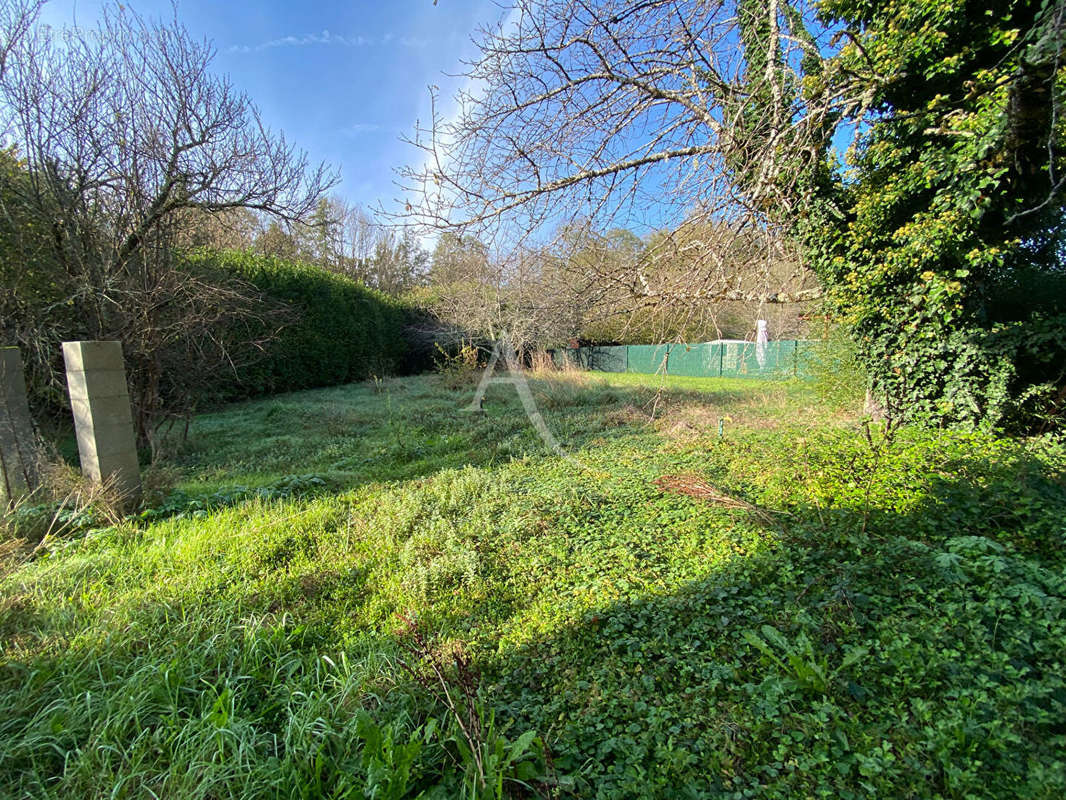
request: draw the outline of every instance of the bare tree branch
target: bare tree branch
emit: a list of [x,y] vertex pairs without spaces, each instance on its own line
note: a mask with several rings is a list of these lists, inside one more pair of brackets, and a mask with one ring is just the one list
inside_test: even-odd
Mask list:
[[[550,240],[550,233],[580,224],[601,232],[620,225],[636,229],[715,232],[699,246],[690,241],[685,252],[688,274],[652,277],[647,260],[613,265],[597,278],[642,300],[676,307],[739,300],[766,303],[809,301],[820,293],[783,236],[788,224],[802,211],[802,183],[824,158],[832,120],[859,101],[845,96],[801,97],[798,87],[801,60],[818,59],[820,44],[804,21],[811,8],[778,0],[765,4],[708,0],[518,0],[503,23],[480,34],[480,55],[469,67],[453,114],[441,114],[435,96],[431,121],[410,140],[423,154],[422,164],[401,171],[402,186],[412,199],[398,221],[477,236],[501,253]],[[759,26],[759,45],[748,32]]]

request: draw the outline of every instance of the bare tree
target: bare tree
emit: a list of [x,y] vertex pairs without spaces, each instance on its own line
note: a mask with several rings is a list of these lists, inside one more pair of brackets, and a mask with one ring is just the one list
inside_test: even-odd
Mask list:
[[46,0],[0,0],[0,75],[4,73],[9,53],[29,30],[38,17],[40,11]]
[[429,282],[431,287],[424,302],[440,321],[451,327],[456,341],[472,336],[494,338],[499,334],[500,309],[501,271],[490,261],[488,249],[474,237],[447,232],[438,237],[430,262]]
[[365,266],[371,261],[384,229],[361,206],[346,201],[339,197],[332,197],[329,201],[329,216],[328,223],[332,228],[329,238],[331,245],[328,261],[336,265],[336,269],[360,280],[366,280]]
[[55,30],[41,25],[11,43],[0,85],[0,105],[9,138],[25,161],[26,179],[10,187],[47,228],[51,254],[82,324],[82,337],[122,339],[132,364],[137,420],[142,440],[149,440],[165,409],[160,393],[165,369],[163,360],[179,341],[185,357],[195,359],[181,372],[192,377],[195,360],[210,355],[212,368],[228,363],[224,335],[236,335],[242,328],[233,317],[255,312],[246,287],[199,282],[174,264],[174,247],[191,215],[232,218],[242,208],[285,220],[304,219],[336,179],[323,165],[314,166],[280,134],[268,130],[251,100],[210,70],[214,53],[210,43],[194,39],[178,21],[150,21],[117,3],[106,7],[97,28]]
[[[597,300],[605,294],[600,287],[588,289],[575,280],[576,272],[568,270],[564,254],[556,247],[517,247],[504,256],[493,253],[477,239],[448,232],[439,237],[432,258],[428,289],[424,293],[426,306],[445,327],[433,327],[431,331],[439,342],[455,345],[461,339],[503,343],[520,353],[543,347],[563,344],[581,329]],[[568,236],[560,235],[559,241],[568,241]]]
[[[423,164],[404,171],[405,187],[419,198],[406,215],[409,221],[475,233],[486,241],[520,243],[579,218],[601,231],[619,222],[675,231],[673,238],[620,268],[616,265],[596,277],[635,298],[662,306],[696,306],[728,300],[780,303],[815,299],[821,292],[781,232],[801,210],[796,189],[824,157],[832,120],[848,100],[842,95],[803,101],[798,90],[800,61],[819,59],[819,43],[809,32],[802,3],[701,0],[518,0],[501,25],[480,35],[480,57],[468,67],[467,84],[452,115],[435,108],[430,126],[417,131],[412,142],[423,151]],[[659,260],[684,251],[688,274],[656,268]],[[746,250],[743,263],[735,262],[737,239],[760,245]]]
[[181,250],[201,248],[216,251],[231,250],[250,250],[261,232],[261,225],[258,216],[248,209],[238,208],[214,212],[194,208],[185,210],[176,214],[175,232],[174,236],[176,246]]
[[411,230],[385,224],[376,220],[357,204],[351,203],[338,196],[322,197],[308,218],[288,223],[273,221],[259,230],[252,245],[259,252],[277,257],[302,260],[362,282],[368,287],[393,295],[399,295],[420,283],[425,277],[429,254],[423,249]]
[[623,263],[593,259],[583,265],[587,283],[611,287],[605,307],[608,311],[627,307],[633,310],[632,322],[642,324],[645,338],[680,341],[706,337],[713,331],[715,338],[723,336],[723,327],[740,327],[754,335],[757,318],[773,319],[773,329],[778,336],[796,331],[796,315],[810,310],[811,301],[819,296],[820,288],[808,270],[804,269],[796,249],[773,231],[754,225],[739,228],[696,212],[673,229],[662,230],[649,237],[645,247]]

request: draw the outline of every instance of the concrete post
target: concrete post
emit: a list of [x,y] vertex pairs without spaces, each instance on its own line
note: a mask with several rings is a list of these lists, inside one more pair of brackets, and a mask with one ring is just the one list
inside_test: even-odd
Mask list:
[[113,477],[127,507],[137,504],[140,496],[141,486],[131,410],[127,387],[121,343],[117,341],[77,341],[62,343],[67,375],[68,389],[72,407],[83,475],[96,483]]
[[38,455],[28,403],[21,355],[17,347],[0,347],[0,511],[38,486]]

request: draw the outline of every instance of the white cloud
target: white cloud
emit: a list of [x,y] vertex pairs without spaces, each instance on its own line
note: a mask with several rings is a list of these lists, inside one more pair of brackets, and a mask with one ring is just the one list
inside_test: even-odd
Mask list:
[[356,122],[340,130],[342,135],[348,137],[356,137],[364,134],[381,132],[387,130],[385,126],[377,123],[368,123]]
[[358,35],[347,36],[333,33],[324,29],[321,33],[310,33],[302,35],[290,35],[252,45],[232,45],[226,49],[226,53],[247,54],[278,48],[317,46],[370,47],[378,45],[396,45],[412,48],[422,48],[430,44],[427,39],[404,36],[398,37],[392,33],[387,33],[379,39]]

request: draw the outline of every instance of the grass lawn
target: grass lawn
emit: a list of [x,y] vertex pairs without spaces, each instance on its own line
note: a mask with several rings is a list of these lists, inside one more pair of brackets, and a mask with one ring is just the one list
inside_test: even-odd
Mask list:
[[984,433],[900,430],[892,440],[823,405],[805,384],[637,376],[564,375],[531,381],[539,408],[572,460],[546,451],[509,386],[491,386],[482,415],[463,411],[475,388],[438,376],[393,379],[275,397],[200,416],[162,475],[172,491],[156,491],[150,512],[117,526],[86,527],[48,542],[30,560],[9,561],[0,581],[0,796],[18,798],[344,798],[463,797],[1065,797],[1066,767],[1066,442],[1061,436],[1009,441]]

